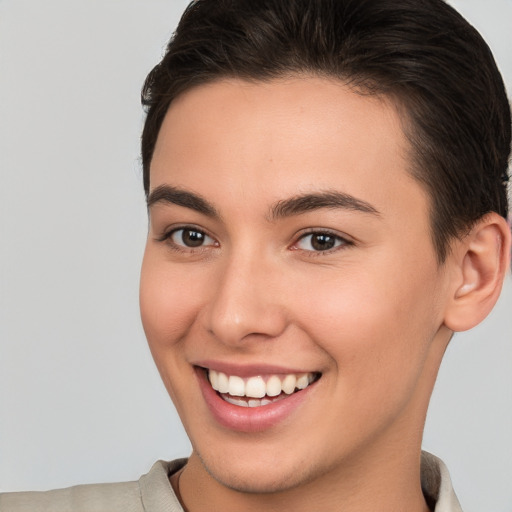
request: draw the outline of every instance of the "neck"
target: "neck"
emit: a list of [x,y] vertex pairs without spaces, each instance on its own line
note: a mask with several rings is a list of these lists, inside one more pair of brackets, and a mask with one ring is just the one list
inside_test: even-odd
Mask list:
[[197,455],[193,454],[180,475],[175,475],[171,481],[186,512],[199,512],[203,510],[221,510],[225,512],[258,512],[262,510],[272,512],[292,510],[296,512],[304,512],[312,510],[336,511],[341,509],[345,512],[398,512],[429,512],[422,492],[420,481],[420,455],[411,458],[403,455],[406,451],[403,440],[394,452],[399,453],[400,457],[390,457],[384,454],[373,458],[369,464],[359,459],[357,463],[349,461],[342,467],[334,469],[328,473],[294,488],[266,494],[247,493],[227,487],[213,478],[206,470]]

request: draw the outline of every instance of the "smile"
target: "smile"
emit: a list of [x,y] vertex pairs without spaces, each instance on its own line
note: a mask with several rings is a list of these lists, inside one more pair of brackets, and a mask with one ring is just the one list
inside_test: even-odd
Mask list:
[[210,362],[202,361],[194,365],[198,383],[205,404],[215,424],[230,431],[247,432],[261,432],[272,429],[294,415],[312,401],[311,397],[316,395],[322,372],[308,372],[264,364],[254,364],[250,366],[243,366],[221,362]]
[[246,378],[235,375],[228,375],[222,372],[210,369],[208,371],[208,380],[213,390],[217,391],[222,399],[231,404],[241,407],[260,407],[268,405],[284,399],[289,395],[305,389],[319,378],[319,374],[311,372],[307,373],[260,376],[254,376]]

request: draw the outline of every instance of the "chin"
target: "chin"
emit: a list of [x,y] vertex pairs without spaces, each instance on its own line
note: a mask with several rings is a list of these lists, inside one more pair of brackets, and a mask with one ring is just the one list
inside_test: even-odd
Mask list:
[[212,461],[198,453],[199,458],[205,469],[212,478],[220,484],[234,491],[250,494],[270,494],[284,492],[305,484],[312,478],[311,467],[304,464],[287,464],[280,461],[266,461],[250,459],[226,462],[221,459],[212,457]]

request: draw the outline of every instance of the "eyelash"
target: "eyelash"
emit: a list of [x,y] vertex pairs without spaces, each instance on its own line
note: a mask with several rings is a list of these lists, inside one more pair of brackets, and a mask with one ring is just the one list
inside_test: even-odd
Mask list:
[[[315,257],[327,255],[354,245],[354,243],[346,238],[334,232],[324,229],[312,229],[302,233],[290,247],[290,249],[307,253],[310,257]],[[212,237],[203,230],[193,226],[188,225],[173,228],[165,233],[156,240],[160,242],[167,242],[169,247],[173,250],[182,253],[196,253],[206,250],[206,248],[211,246],[218,247],[219,243]],[[183,234],[186,232],[199,234],[206,238],[210,238],[214,242],[213,244],[203,245],[192,247],[176,243],[172,238],[181,231]],[[315,236],[313,235],[327,237],[334,239],[334,247],[323,250],[311,250],[298,247],[299,243],[309,237]]]

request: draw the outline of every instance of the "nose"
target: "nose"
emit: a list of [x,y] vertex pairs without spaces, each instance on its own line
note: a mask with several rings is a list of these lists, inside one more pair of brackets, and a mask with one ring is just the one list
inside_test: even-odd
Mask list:
[[278,337],[286,328],[287,320],[280,290],[283,281],[279,280],[278,270],[269,264],[265,264],[264,259],[254,256],[233,258],[218,269],[210,299],[204,310],[204,320],[206,329],[220,342],[238,347],[252,340],[267,340]]

